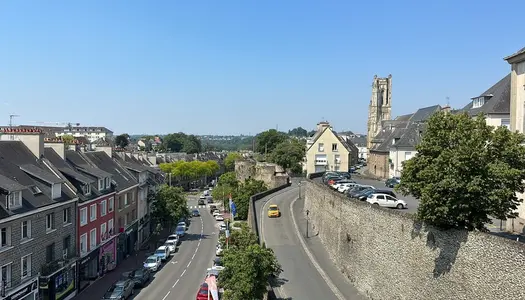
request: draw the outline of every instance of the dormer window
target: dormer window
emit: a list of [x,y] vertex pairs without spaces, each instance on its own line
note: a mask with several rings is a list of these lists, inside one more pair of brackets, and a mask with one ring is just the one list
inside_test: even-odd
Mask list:
[[82,191],[85,196],[87,196],[91,194],[91,186],[88,184],[86,184],[82,186]]
[[106,188],[109,188],[111,184],[111,180],[108,176],[106,179],[105,177],[105,184]]
[[42,192],[39,187],[35,186],[33,186],[29,187],[30,190],[34,195],[42,193]]
[[472,108],[478,108],[483,106],[485,102],[485,97],[483,96],[476,98],[473,99],[473,104]]
[[104,179],[99,179],[98,182],[98,190],[101,191],[104,189],[104,183],[105,183]]
[[9,209],[12,209],[17,208],[22,206],[22,192],[20,191],[15,191],[8,194],[8,203]]

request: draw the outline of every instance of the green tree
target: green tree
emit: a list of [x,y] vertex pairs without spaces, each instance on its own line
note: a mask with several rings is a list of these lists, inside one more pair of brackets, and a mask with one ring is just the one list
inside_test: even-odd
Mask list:
[[294,139],[294,138],[283,142],[277,145],[270,155],[269,158],[270,161],[277,164],[290,171],[294,173],[302,173],[302,162],[306,153],[306,146],[304,140]]
[[178,219],[188,214],[187,203],[185,196],[183,192],[182,188],[163,185],[160,189],[156,196],[156,200],[152,203],[152,217],[157,224],[162,224],[165,226],[170,226],[170,224],[173,224],[178,221]]
[[225,251],[223,259],[223,265],[225,268],[221,274],[221,279],[219,283],[225,290],[225,299],[234,300],[259,299],[263,299],[263,295],[267,292],[266,288],[268,281],[271,276],[278,276],[282,271],[281,267],[273,253],[272,249],[263,247],[257,244],[252,244],[243,249],[234,249]]
[[256,194],[266,191],[267,187],[263,181],[252,179],[246,179],[245,182],[241,183],[232,196],[236,206],[237,212],[236,219],[242,220],[246,220],[248,216],[249,206],[250,197]]
[[183,138],[182,152],[188,153],[190,154],[202,152],[203,148],[200,140],[194,135],[185,135]]
[[172,133],[167,135],[166,135],[163,140],[162,146],[161,148],[166,151],[169,152],[181,152],[182,149],[184,144],[184,139],[185,135],[182,133]]
[[124,148],[128,146],[130,141],[130,137],[128,134],[124,133],[125,134],[118,135],[115,139],[115,145],[120,148]]
[[230,152],[226,157],[224,160],[224,164],[226,171],[234,171],[235,167],[235,162],[240,159],[242,158],[241,154],[237,152]]
[[239,183],[236,177],[235,172],[226,172],[219,177],[218,183],[216,187],[212,191],[212,197],[217,200],[222,200],[226,208],[227,206],[226,200],[228,200],[230,195],[235,196],[237,192],[239,187]]
[[417,216],[421,221],[443,228],[459,228],[485,230],[485,224],[490,222],[490,216],[503,219],[516,217],[514,211],[522,200],[517,198],[516,192],[524,192],[525,168],[525,149],[522,145],[525,141],[524,135],[517,133],[513,133],[503,127],[494,128],[487,125],[483,115],[473,119],[466,114],[448,114],[441,111],[430,118],[421,141],[416,148],[418,152],[414,157],[404,163],[400,184],[396,188],[404,194],[411,194],[420,199]]
[[274,129],[272,129],[259,133],[256,137],[256,151],[263,154],[271,153],[275,149],[278,144],[283,142],[289,138],[285,133],[278,131]]
[[296,137],[307,137],[308,135],[308,131],[305,129],[301,127],[298,127],[288,131],[288,135]]
[[[239,250],[245,250],[248,246],[253,245],[258,243],[257,237],[250,229],[246,223],[240,223],[241,230],[231,230],[230,237],[228,243],[228,250],[232,249]],[[221,235],[221,242],[224,242],[225,235]]]
[[73,144],[75,140],[74,136],[70,135],[64,135],[60,137],[62,138],[61,139],[64,144],[65,149],[69,149],[69,146]]
[[221,186],[229,186],[233,188],[237,188],[239,184],[239,183],[236,177],[236,173],[234,172],[226,172],[219,177],[218,181],[218,185]]

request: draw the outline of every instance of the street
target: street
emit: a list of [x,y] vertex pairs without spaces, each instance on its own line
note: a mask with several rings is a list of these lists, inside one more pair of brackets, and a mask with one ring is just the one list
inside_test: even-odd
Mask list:
[[[275,289],[277,296],[281,299],[362,299],[346,280],[333,280],[342,275],[332,265],[329,259],[324,260],[322,264],[319,259],[319,264],[323,270],[322,275],[314,265],[309,255],[304,249],[299,237],[300,233],[297,230],[292,218],[291,203],[298,195],[297,185],[295,182],[292,186],[256,202],[256,209],[258,213],[261,240],[269,247],[273,249],[283,270],[278,281],[280,286]],[[281,217],[269,219],[266,214],[269,204],[277,204],[281,212]],[[322,246],[319,251],[321,255],[327,256]],[[301,216],[294,214],[296,218]]]

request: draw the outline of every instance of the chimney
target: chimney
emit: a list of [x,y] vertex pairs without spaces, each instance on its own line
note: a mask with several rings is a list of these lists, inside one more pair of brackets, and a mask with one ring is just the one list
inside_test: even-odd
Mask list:
[[446,112],[444,113],[449,113],[451,110],[451,108],[448,104],[446,105],[442,108],[442,111]]
[[61,139],[59,138],[44,138],[44,147],[52,148],[62,159],[65,159],[65,145]]
[[26,146],[37,158],[41,158],[44,152],[44,135],[41,129],[35,128],[4,128],[2,131],[2,135],[0,135],[0,140],[5,141],[19,141],[23,142]]
[[109,157],[113,157],[112,154],[112,147],[110,146],[96,146],[96,151],[102,151],[106,152],[106,153]]
[[330,125],[329,122],[325,121],[324,121],[317,123],[317,131],[322,131],[327,128],[331,126]]

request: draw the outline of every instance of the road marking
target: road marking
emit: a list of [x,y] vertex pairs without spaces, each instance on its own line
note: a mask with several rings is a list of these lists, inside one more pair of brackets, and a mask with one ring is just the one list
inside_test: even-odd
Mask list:
[[197,253],[198,249],[198,247],[197,247],[194,252],[194,254]]
[[181,273],[181,277],[184,275],[187,269],[183,269],[185,270]]
[[170,293],[170,292],[169,290],[165,296],[164,296],[162,300],[165,300],[168,296]]
[[178,283],[180,279],[176,279],[178,280],[173,284],[172,288],[174,288]]
[[176,264],[178,262],[176,261],[172,261],[171,264]]
[[187,268],[189,268],[192,262],[192,261],[191,259],[187,265]]
[[196,252],[195,252],[192,257],[192,260],[195,258]]
[[190,209],[196,209],[203,208],[207,208],[207,206],[205,205],[191,206],[188,205],[187,207]]
[[330,278],[324,271],[319,264],[311,252],[308,248],[300,231],[297,223],[295,217],[293,209],[293,205],[299,198],[295,198],[290,204],[290,208],[291,218],[293,222],[296,234],[298,237],[303,249],[318,272],[332,291],[337,298],[341,300],[345,300],[345,297],[341,293],[337,287],[335,286]]

